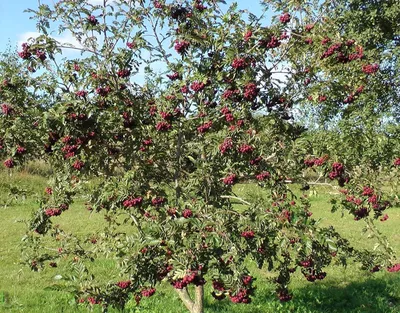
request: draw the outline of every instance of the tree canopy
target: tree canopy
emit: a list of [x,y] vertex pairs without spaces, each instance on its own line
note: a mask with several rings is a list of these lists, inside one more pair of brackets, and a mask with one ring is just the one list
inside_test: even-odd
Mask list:
[[[66,0],[29,10],[36,20],[40,36],[24,43],[17,53],[21,62],[12,55],[2,63],[0,134],[4,165],[11,170],[32,158],[42,158],[51,164],[54,174],[37,211],[32,215],[24,241],[24,260],[34,270],[66,260],[71,264],[70,282],[78,302],[123,308],[132,296],[138,301],[154,294],[156,285],[163,281],[171,283],[191,313],[203,312],[203,284],[211,280],[216,300],[228,296],[233,303],[249,303],[254,292],[253,279],[245,261],[251,259],[258,267],[274,273],[277,296],[282,302],[292,299],[288,287],[291,274],[299,268],[309,282],[325,278],[324,268],[335,260],[343,265],[349,257],[362,263],[366,270],[385,268],[395,271],[397,260],[384,238],[379,238],[383,244],[374,251],[359,251],[331,227],[320,227],[313,218],[306,191],[309,187],[303,172],[313,170],[340,190],[340,195],[332,199],[333,210],[343,209],[373,229],[375,220],[387,220],[386,210],[398,202],[398,195],[383,193],[381,177],[370,172],[378,169],[395,184],[399,176],[398,107],[398,25],[395,21],[400,11],[395,2],[359,1],[262,1],[263,12],[238,11],[236,4],[227,5],[220,1],[161,1],[105,0],[101,6],[82,0]],[[105,214],[104,232],[84,237],[66,232],[56,221],[77,196],[87,194],[87,208],[94,214]],[[101,256],[119,261],[122,278],[104,284],[91,274],[88,264]],[[233,188],[240,183],[253,183],[264,191],[245,199],[238,196]],[[55,31],[71,33],[76,44],[60,44],[53,36]],[[302,183],[304,193],[297,197],[288,183],[288,179]],[[80,56],[62,56],[69,49],[80,51]],[[189,296],[188,285],[194,285],[194,296]]]

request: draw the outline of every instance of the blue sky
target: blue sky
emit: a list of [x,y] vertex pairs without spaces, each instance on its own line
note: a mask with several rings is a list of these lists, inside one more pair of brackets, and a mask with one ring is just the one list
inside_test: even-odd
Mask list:
[[[37,6],[38,0],[0,0],[0,52],[5,50],[10,44],[13,49],[20,43],[31,37],[36,30],[35,21],[29,19],[30,14],[22,12],[28,8],[35,9]],[[259,7],[259,0],[237,0],[240,9],[248,9],[253,12]],[[54,0],[42,0],[42,3],[52,3]],[[98,2],[101,0],[87,0],[93,2]],[[227,0],[227,4],[232,1]]]

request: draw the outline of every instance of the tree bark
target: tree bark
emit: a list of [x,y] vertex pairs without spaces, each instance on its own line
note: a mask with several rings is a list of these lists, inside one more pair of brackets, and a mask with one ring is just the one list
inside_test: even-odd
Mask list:
[[196,286],[195,289],[195,300],[193,301],[188,292],[187,288],[181,289],[175,289],[185,306],[189,311],[191,313],[204,313],[204,289],[202,285],[200,286]]

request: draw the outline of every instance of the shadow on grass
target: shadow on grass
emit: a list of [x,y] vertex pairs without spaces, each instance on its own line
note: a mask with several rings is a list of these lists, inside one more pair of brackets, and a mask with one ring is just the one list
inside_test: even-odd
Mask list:
[[297,288],[293,290],[293,300],[286,303],[280,303],[271,293],[271,289],[258,290],[253,302],[251,305],[233,305],[228,301],[207,301],[206,312],[216,312],[220,313],[224,312],[257,313],[287,313],[285,312],[299,313],[396,313],[400,312],[400,274],[395,274],[390,277],[378,278],[369,278],[361,282],[353,282],[341,287],[341,281],[333,281],[310,284],[302,288]]

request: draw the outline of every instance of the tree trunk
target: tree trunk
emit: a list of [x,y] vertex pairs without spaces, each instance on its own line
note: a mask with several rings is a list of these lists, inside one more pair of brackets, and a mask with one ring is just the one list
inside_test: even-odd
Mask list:
[[196,286],[195,289],[194,299],[193,301],[189,294],[187,288],[181,289],[175,289],[179,296],[182,301],[190,313],[204,313],[204,307],[203,309],[204,299],[204,289],[202,285],[200,286]]

